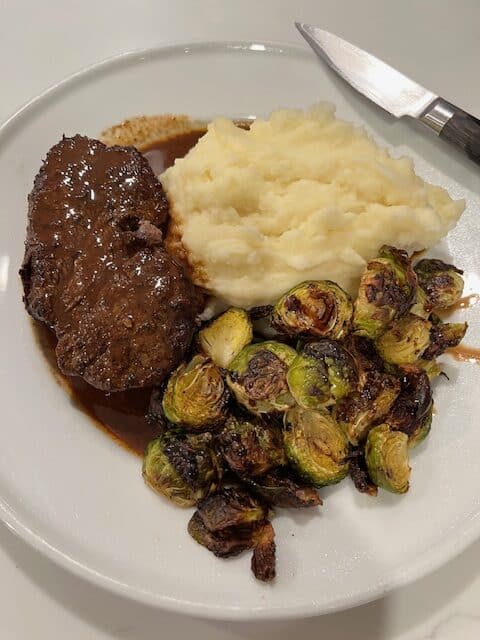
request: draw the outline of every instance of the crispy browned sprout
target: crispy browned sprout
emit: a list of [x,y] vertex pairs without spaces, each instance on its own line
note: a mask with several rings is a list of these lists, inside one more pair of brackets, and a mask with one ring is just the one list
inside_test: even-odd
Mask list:
[[464,282],[462,277],[463,271],[438,259],[421,259],[415,266],[415,270],[419,284],[424,291],[430,304],[433,309],[445,309],[456,304],[461,297],[463,292]]
[[287,371],[296,356],[295,350],[285,344],[273,341],[266,341],[247,346],[239,353],[229,365],[227,380],[228,385],[233,392],[237,401],[251,412],[257,415],[268,413],[283,412],[295,403],[288,388],[287,379]]
[[226,368],[237,354],[247,345],[251,342],[253,338],[252,323],[248,314],[245,310],[232,307],[216,318],[198,333],[198,343],[202,351],[219,367]]
[[440,321],[433,325],[430,331],[430,344],[423,354],[423,359],[427,360],[431,360],[439,356],[448,349],[455,347],[461,342],[464,337],[468,327],[468,323],[444,323]]
[[147,447],[143,463],[143,476],[146,483],[157,492],[167,497],[181,507],[191,507],[210,493],[216,490],[221,476],[221,469],[212,445],[212,437],[209,433],[201,434],[188,434],[168,431],[161,436],[150,442]]
[[426,437],[429,431],[429,425],[426,430],[426,417],[431,414],[433,403],[430,382],[427,374],[422,368],[412,365],[406,365],[400,368],[402,373],[401,384],[401,392],[384,420],[392,430],[400,430],[408,436],[410,443],[417,443]]
[[246,476],[241,479],[248,487],[252,491],[266,502],[271,505],[283,508],[307,508],[321,505],[322,501],[316,489],[312,486],[296,479],[285,469],[276,469],[261,477],[253,478]]
[[372,339],[376,338],[395,320],[405,313],[410,307],[414,300],[417,280],[409,259],[407,253],[390,246],[385,245],[380,249],[379,256],[369,262],[361,278],[358,295],[354,305],[353,325],[355,333]]
[[346,437],[332,416],[325,411],[308,410],[297,406],[288,411],[284,417],[284,444],[288,459],[301,477],[315,486],[319,487],[339,483],[348,474],[348,445]]
[[319,341],[306,343],[289,368],[287,375],[288,386],[292,395],[300,406],[307,409],[320,409],[331,405],[351,393],[356,387],[357,377],[354,362],[350,354],[338,343],[327,339]]
[[377,486],[372,482],[368,473],[365,457],[365,451],[363,447],[357,447],[350,452],[348,457],[349,461],[349,474],[353,482],[355,487],[360,493],[364,493],[373,497],[377,495],[378,491]]
[[271,524],[267,519],[267,509],[258,501],[242,489],[234,488],[226,488],[200,505],[188,524],[188,531],[195,540],[219,557],[227,557],[236,555],[248,549],[254,549],[251,566],[256,578],[263,581],[271,581],[275,576],[275,552],[274,531]]
[[334,415],[339,425],[346,435],[350,443],[355,446],[364,442],[370,428],[383,420],[390,410],[400,391],[400,381],[395,377],[374,369],[365,372],[359,390],[336,405],[334,409]]
[[202,429],[214,427],[224,422],[226,415],[228,395],[221,372],[217,366],[209,359],[202,355],[196,355],[189,363],[180,365],[173,373],[169,379],[163,399],[163,408],[165,416],[171,423],[179,424],[191,429]]
[[410,468],[408,457],[408,437],[404,432],[394,431],[385,423],[372,429],[368,435],[365,450],[365,457],[369,475],[375,485],[393,493],[401,494],[407,492],[409,487]]
[[417,286],[415,292],[415,301],[410,309],[410,313],[414,315],[418,316],[427,320],[429,319],[432,309],[432,305],[423,289],[419,286]]
[[259,528],[256,534],[254,548],[251,563],[251,568],[254,575],[258,580],[265,582],[270,582],[276,577],[276,545],[274,539],[275,535],[273,527],[270,522],[267,521]]
[[274,467],[286,464],[286,458],[284,450],[281,429],[271,420],[252,417],[243,417],[231,415],[227,420],[217,439],[220,450],[230,469],[241,476],[253,477],[262,475]]
[[330,281],[307,281],[293,288],[280,298],[274,308],[272,316],[272,323],[280,332],[293,336],[308,336],[318,338],[324,337],[339,340],[346,336],[350,329],[353,311],[353,306],[349,295],[335,283]]
[[245,490],[235,487],[227,487],[217,493],[207,497],[198,504],[198,511],[207,529],[212,532],[216,532],[231,527],[248,525],[265,520],[268,515],[268,508],[262,503]]
[[405,315],[393,323],[375,342],[378,351],[383,360],[391,364],[399,365],[404,364],[414,364],[419,360],[430,345],[430,333],[432,326],[430,321],[410,313]]

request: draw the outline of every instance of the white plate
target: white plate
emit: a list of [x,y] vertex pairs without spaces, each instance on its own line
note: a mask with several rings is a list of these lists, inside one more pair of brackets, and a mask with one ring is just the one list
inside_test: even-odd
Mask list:
[[[95,136],[100,130],[132,114],[182,112],[205,118],[218,114],[240,117],[265,114],[280,106],[306,107],[321,98],[335,102],[340,116],[366,125],[382,143],[398,145],[395,152],[413,155],[421,175],[448,188],[453,197],[466,197],[468,206],[459,226],[434,253],[451,259],[466,270],[468,290],[480,290],[480,248],[478,242],[479,188],[478,169],[408,123],[394,123],[337,81],[306,48],[256,43],[213,43],[170,47],[122,56],[79,73],[33,101],[6,123],[0,131],[0,174],[3,183],[0,243],[0,346],[3,362],[0,381],[2,415],[0,473],[1,516],[14,531],[57,562],[92,581],[142,601],[183,612],[219,618],[281,618],[317,614],[349,607],[379,596],[438,567],[476,538],[480,531],[480,432],[477,425],[480,408],[480,370],[475,364],[446,362],[450,380],[436,383],[437,412],[429,441],[413,453],[411,491],[401,498],[381,492],[377,501],[356,493],[349,481],[322,492],[326,504],[320,511],[281,513],[275,520],[278,551],[278,577],[273,585],[262,585],[251,577],[248,555],[227,562],[216,559],[190,539],[185,529],[189,515],[145,489],[140,474],[140,461],[109,439],[72,405],[54,379],[35,344],[28,317],[23,308],[17,271],[22,257],[26,215],[26,198],[45,152],[63,135],[79,132]],[[480,309],[476,306],[468,312],[470,345],[478,342]]]

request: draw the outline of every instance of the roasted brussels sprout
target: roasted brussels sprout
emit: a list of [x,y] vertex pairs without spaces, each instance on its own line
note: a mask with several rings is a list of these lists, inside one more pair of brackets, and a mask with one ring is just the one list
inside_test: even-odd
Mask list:
[[353,327],[357,334],[373,339],[379,336],[391,322],[395,320],[408,310],[414,299],[417,280],[406,252],[385,245],[380,249],[379,256],[369,262],[361,278],[358,295],[354,304]]
[[388,414],[400,391],[400,381],[394,376],[372,369],[363,376],[362,384],[357,392],[346,398],[335,406],[334,415],[339,425],[346,435],[350,443],[355,446],[361,444],[365,439],[370,428],[381,421]]
[[365,457],[369,475],[372,480],[377,486],[393,493],[401,494],[407,492],[409,487],[410,468],[408,457],[408,437],[405,433],[393,430],[385,423],[372,429],[368,434],[365,451]]
[[249,315],[245,310],[238,308],[230,308],[201,330],[198,335],[198,343],[202,351],[219,367],[226,368],[237,354],[247,345],[251,342],[253,337],[252,324]]
[[[384,420],[392,430],[398,430],[404,432],[411,441],[418,441],[418,433],[423,430],[425,417],[432,411],[432,393],[429,379],[427,373],[422,368],[412,365],[405,365],[400,368],[402,374],[401,383],[401,392]],[[424,434],[423,438],[427,435],[428,429]]]
[[209,433],[201,434],[188,434],[168,431],[148,444],[144,458],[142,471],[145,482],[153,489],[182,507],[192,506],[207,495],[216,490],[221,474],[221,469],[212,446],[212,437]]
[[415,292],[415,301],[410,309],[410,313],[414,315],[418,316],[427,320],[429,319],[432,309],[432,305],[423,289],[419,286],[417,286]]
[[166,417],[171,423],[179,424],[191,429],[203,429],[221,424],[225,419],[228,400],[228,395],[221,372],[211,360],[202,355],[196,355],[189,363],[180,365],[173,373],[169,379],[163,399],[163,409]]
[[430,432],[432,423],[433,413],[433,402],[426,415],[424,417],[419,423],[417,427],[413,433],[409,436],[409,440],[408,444],[410,448],[414,448],[424,440],[425,440]]
[[353,306],[349,295],[335,283],[330,281],[307,281],[295,287],[282,296],[275,306],[272,315],[272,323],[279,331],[289,335],[297,336],[326,337],[337,340],[341,339],[346,336],[350,329],[353,311]]
[[461,297],[463,292],[464,282],[462,277],[463,271],[438,259],[422,259],[414,267],[420,285],[424,291],[433,309],[445,309],[454,305]]
[[373,484],[368,473],[368,471],[365,459],[365,452],[363,447],[359,447],[354,449],[350,452],[348,457],[349,463],[349,474],[353,482],[355,487],[360,493],[364,493],[373,497],[377,495],[378,491],[377,486]]
[[430,344],[423,354],[423,359],[427,360],[431,360],[439,356],[449,348],[455,347],[460,343],[464,336],[468,327],[467,323],[446,323],[440,322],[433,325],[430,331]]
[[266,522],[258,528],[255,538],[255,543],[251,563],[251,568],[254,575],[258,580],[265,582],[270,582],[276,577],[276,545],[274,539],[275,535],[273,527],[270,522]]
[[321,505],[322,501],[314,487],[294,479],[290,473],[285,469],[276,469],[261,477],[253,478],[246,476],[241,479],[248,487],[252,491],[266,502],[271,505],[283,508],[307,508]]
[[317,487],[338,483],[348,474],[348,464],[347,460],[348,448],[347,440],[344,434],[330,414],[328,412],[308,410],[298,406],[289,410],[284,417],[284,444],[288,459],[300,476]]
[[425,319],[413,314],[407,314],[396,321],[375,341],[376,347],[381,357],[388,363],[397,365],[406,364],[413,364],[419,360],[430,344],[430,331],[432,327],[431,323]]
[[246,491],[242,489],[234,487],[228,487],[213,495],[207,497],[198,504],[198,511],[207,529],[212,532],[216,532],[234,526],[247,525],[265,520],[268,515],[268,508]]
[[199,512],[195,511],[188,524],[188,532],[195,541],[204,546],[218,557],[229,557],[237,555],[246,550],[253,548],[255,544],[255,536],[257,532],[262,526],[262,524],[258,524],[248,527],[235,527],[215,532],[209,531],[204,522]]
[[259,418],[249,417],[239,417],[231,415],[227,420],[217,439],[220,450],[230,469],[239,475],[253,477],[264,474],[272,468],[286,463],[286,458],[283,446],[282,434],[280,428],[271,422],[266,422]]
[[233,392],[238,402],[254,414],[259,415],[264,413],[283,412],[295,403],[288,388],[287,379],[287,371],[297,355],[294,349],[284,344],[273,341],[266,341],[247,346],[238,354],[230,364],[228,368],[227,384]]
[[354,363],[350,354],[339,343],[325,339],[320,341],[306,343],[289,368],[287,375],[288,386],[292,395],[300,406],[307,409],[318,409],[329,406],[352,392],[356,386],[357,377]]

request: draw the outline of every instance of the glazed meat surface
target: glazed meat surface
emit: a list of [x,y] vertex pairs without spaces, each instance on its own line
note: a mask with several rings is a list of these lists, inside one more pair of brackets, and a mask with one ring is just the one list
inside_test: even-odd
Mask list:
[[201,296],[187,278],[182,268],[163,248],[162,227],[168,215],[168,203],[161,186],[144,157],[132,147],[108,147],[98,141],[80,136],[63,139],[50,150],[37,176],[30,197],[25,255],[20,273],[23,281],[25,306],[30,314],[54,330],[58,339],[56,352],[59,367],[65,374],[82,376],[89,384],[106,391],[116,391],[157,384],[181,361],[191,341],[201,303]]

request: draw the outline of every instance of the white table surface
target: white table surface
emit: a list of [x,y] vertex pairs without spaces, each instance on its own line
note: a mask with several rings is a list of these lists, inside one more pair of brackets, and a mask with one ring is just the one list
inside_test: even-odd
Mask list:
[[[420,81],[480,116],[480,0],[177,0],[84,0],[80,2],[64,0],[0,0],[0,122],[44,88],[86,65],[121,52],[171,42],[214,39],[251,39],[295,41],[299,39],[291,24],[296,20],[316,23],[382,55]],[[207,640],[259,639],[340,640],[404,640],[408,639],[471,640],[480,638],[480,541],[435,573],[376,602],[345,612],[293,623],[257,624],[216,623],[168,614],[116,597],[75,577],[50,563],[0,524],[0,640],[104,639],[121,638],[148,640],[161,638]]]

